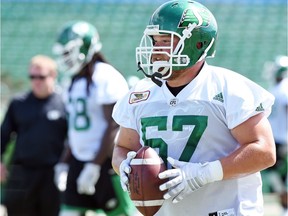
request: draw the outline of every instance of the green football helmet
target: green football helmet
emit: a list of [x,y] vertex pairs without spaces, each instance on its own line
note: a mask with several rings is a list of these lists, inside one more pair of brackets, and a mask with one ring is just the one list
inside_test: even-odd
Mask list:
[[84,21],[72,21],[74,22],[67,23],[61,30],[57,38],[52,50],[55,55],[60,71],[68,72],[72,75],[79,72],[92,58],[94,54],[100,51],[102,47],[97,29],[92,25]]
[[265,79],[270,81],[272,79],[277,83],[281,81],[283,79],[288,77],[288,56],[284,55],[276,55],[273,60],[266,61],[263,66],[262,73],[262,77]]
[[280,55],[276,57],[273,66],[274,74],[275,78],[281,80],[287,77],[288,77],[288,56]]
[[[140,70],[154,81],[156,77],[162,79],[168,79],[171,75],[173,70],[181,70],[192,66],[199,61],[205,58],[214,57],[215,51],[215,43],[217,39],[217,23],[212,13],[204,6],[198,2],[187,0],[174,0],[162,4],[153,14],[141,40],[139,47],[136,48],[136,61]],[[163,34],[171,35],[171,40],[173,45],[173,39],[176,35],[180,39],[174,50],[172,45],[168,47],[157,46],[157,50],[153,46],[153,36]],[[152,62],[152,54],[164,54],[169,56],[170,61],[156,61]]]

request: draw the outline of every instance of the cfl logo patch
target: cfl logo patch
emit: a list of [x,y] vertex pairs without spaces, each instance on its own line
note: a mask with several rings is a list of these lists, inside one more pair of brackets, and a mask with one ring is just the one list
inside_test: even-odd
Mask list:
[[174,98],[170,100],[169,105],[173,107],[175,107],[178,103],[178,99],[176,98]]

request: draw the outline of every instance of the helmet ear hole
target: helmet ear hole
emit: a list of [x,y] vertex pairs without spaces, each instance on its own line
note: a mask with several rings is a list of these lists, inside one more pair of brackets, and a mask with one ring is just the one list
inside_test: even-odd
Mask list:
[[203,42],[197,42],[196,46],[198,50],[199,49],[202,49],[203,45]]

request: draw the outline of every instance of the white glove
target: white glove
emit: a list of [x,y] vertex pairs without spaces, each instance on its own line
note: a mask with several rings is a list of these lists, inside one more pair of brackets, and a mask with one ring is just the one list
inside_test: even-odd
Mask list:
[[136,152],[135,151],[131,151],[127,153],[127,158],[121,162],[119,169],[120,174],[120,178],[121,186],[124,192],[128,191],[129,187],[128,188],[129,180],[129,175],[131,171],[131,167],[130,166],[131,160],[135,158],[136,154]]
[[92,195],[95,193],[95,186],[100,176],[101,166],[93,163],[86,163],[83,168],[77,180],[77,190],[79,194],[83,194]]
[[57,187],[59,191],[64,191],[66,190],[67,178],[69,167],[69,165],[65,163],[57,163],[54,167],[54,182]]
[[223,172],[221,163],[219,160],[211,162],[207,162],[203,164],[199,163],[195,163],[183,162],[176,160],[170,157],[166,158],[169,162],[175,169],[170,169],[163,172],[159,174],[159,179],[173,178],[160,186],[160,190],[163,191],[168,189],[169,191],[164,194],[164,199],[168,199],[171,197],[173,197],[172,203],[177,203],[187,196],[189,194],[197,190],[207,184],[215,181],[219,181],[223,179]]

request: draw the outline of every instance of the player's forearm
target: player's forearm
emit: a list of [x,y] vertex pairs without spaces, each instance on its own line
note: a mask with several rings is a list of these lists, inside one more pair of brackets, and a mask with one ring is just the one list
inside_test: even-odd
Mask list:
[[61,156],[59,162],[65,163],[69,163],[69,161],[72,157],[72,154],[71,149],[68,143],[65,143],[65,146]]
[[121,147],[117,145],[116,144],[113,151],[112,162],[112,166],[115,172],[119,175],[119,168],[122,161],[126,158],[127,154],[129,151],[128,149]]
[[6,167],[4,163],[0,162],[0,183],[2,183],[6,181],[7,175],[7,171]]
[[274,153],[273,154],[274,148],[267,148],[264,144],[256,143],[252,143],[247,145],[242,146],[230,155],[220,160],[222,165],[223,171],[223,179],[239,178],[265,169],[273,165],[276,161]]
[[114,148],[112,160],[112,165],[115,171],[115,172],[119,174],[119,167],[122,161],[127,158],[127,153],[130,151],[134,151],[136,152],[142,147],[140,143],[140,139],[138,134],[135,130],[127,128],[121,127],[120,128],[120,129]]
[[108,126],[108,127],[105,132],[102,140],[100,148],[98,152],[93,161],[93,163],[101,165],[106,161],[108,157],[111,158],[113,146],[117,128],[113,128]]

